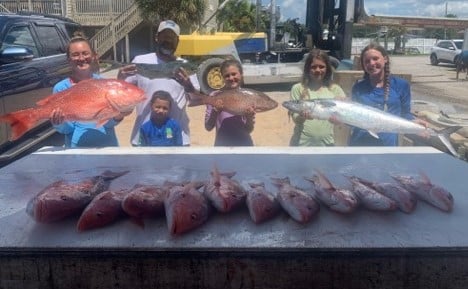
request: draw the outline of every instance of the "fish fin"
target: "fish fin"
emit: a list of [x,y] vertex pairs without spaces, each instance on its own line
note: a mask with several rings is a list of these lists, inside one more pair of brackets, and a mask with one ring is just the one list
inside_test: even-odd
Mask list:
[[13,141],[19,138],[35,126],[38,121],[34,112],[34,109],[26,109],[0,116],[0,121],[3,121],[9,123],[11,130],[11,135],[10,140]]
[[423,171],[419,171],[419,174],[421,178],[424,183],[430,185],[432,184],[428,176]]
[[197,190],[198,190],[204,186],[205,184],[205,182],[203,181],[192,181],[190,182],[183,187],[192,187],[196,189]]
[[372,188],[374,187],[374,183],[366,179],[360,177],[354,176],[353,176],[357,181],[364,185]]
[[372,136],[377,139],[379,139],[379,138],[378,134],[372,131],[368,130],[368,133]]
[[48,96],[44,98],[43,98],[36,102],[36,105],[41,106],[43,106],[56,101],[58,95],[59,96],[61,94],[67,94],[70,92],[65,90]]
[[437,136],[440,140],[446,147],[453,156],[458,157],[460,156],[458,154],[451,143],[449,139],[450,134],[451,134],[463,127],[459,126],[451,126],[440,130],[436,130]]
[[109,121],[109,119],[101,119],[97,121],[96,126],[97,128],[101,127]]
[[282,186],[284,184],[290,184],[290,180],[289,177],[285,177],[281,178],[270,177],[271,180],[274,185],[278,187]]
[[328,108],[333,107],[337,106],[336,105],[336,103],[333,99],[329,99],[323,98],[325,99],[316,99],[311,101],[314,101],[321,104],[323,106]]
[[219,187],[220,185],[220,177],[221,175],[218,169],[216,164],[215,163],[212,171],[211,174],[213,178],[213,182],[215,185],[215,186]]
[[219,174],[228,178],[231,178],[236,175],[236,172],[234,171],[230,172],[225,172],[219,173]]
[[332,183],[329,180],[320,170],[316,169],[315,170],[317,173],[319,183],[325,188],[328,189],[334,189],[334,187]]
[[265,186],[264,182],[258,181],[250,181],[252,182],[248,182],[248,185],[250,188],[265,187]]

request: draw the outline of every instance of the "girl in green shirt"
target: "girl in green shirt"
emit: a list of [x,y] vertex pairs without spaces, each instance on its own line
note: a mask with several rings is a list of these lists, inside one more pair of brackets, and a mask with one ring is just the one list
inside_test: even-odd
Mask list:
[[[339,85],[332,83],[332,77],[333,69],[331,65],[330,59],[326,52],[314,48],[309,54],[305,62],[302,79],[300,83],[294,84],[291,90],[291,100],[305,100],[331,98],[346,99],[345,93]],[[307,119],[305,114],[292,113],[291,116],[295,124],[294,131],[290,141],[290,146],[334,146],[334,125],[327,120]]]

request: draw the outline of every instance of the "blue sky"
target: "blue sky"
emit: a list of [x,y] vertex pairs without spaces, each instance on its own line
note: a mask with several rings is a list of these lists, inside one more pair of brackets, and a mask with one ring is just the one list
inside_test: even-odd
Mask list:
[[[393,0],[389,1],[383,0],[364,0],[364,7],[369,15],[387,15],[410,16],[441,17],[445,16],[446,4],[447,2],[447,13],[456,15],[460,18],[468,18],[468,1],[466,0],[449,1],[435,0]],[[281,21],[291,18],[295,18],[299,17],[301,23],[305,23],[305,14],[306,0],[276,0],[276,4],[281,7],[282,17]],[[268,0],[262,0],[262,5],[267,5],[271,2]]]

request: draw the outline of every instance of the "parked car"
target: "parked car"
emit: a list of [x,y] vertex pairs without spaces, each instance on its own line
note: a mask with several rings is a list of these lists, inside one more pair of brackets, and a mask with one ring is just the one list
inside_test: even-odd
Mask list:
[[[56,83],[69,75],[70,70],[65,52],[68,41],[76,30],[81,29],[79,24],[63,17],[57,16],[22,13],[18,14],[9,13],[5,14],[0,13],[0,115],[35,106],[36,102],[52,93],[52,88]],[[44,121],[17,140],[9,141],[10,131],[9,125],[4,122],[0,123],[0,167],[12,162],[25,154],[44,145],[60,145],[63,141],[63,137],[53,137],[56,133],[49,121]]]
[[436,43],[431,49],[430,56],[430,61],[432,65],[437,65],[442,62],[447,63],[455,64],[462,50],[463,44],[463,39],[457,39],[453,40],[441,40]]

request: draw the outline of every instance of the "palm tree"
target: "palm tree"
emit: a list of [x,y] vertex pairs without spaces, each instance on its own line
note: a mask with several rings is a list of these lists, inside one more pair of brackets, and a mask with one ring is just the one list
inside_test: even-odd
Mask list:
[[143,18],[155,22],[158,20],[172,19],[180,25],[183,30],[190,30],[198,27],[203,19],[206,5],[205,0],[170,0],[172,1],[164,0],[135,0],[140,9]]
[[227,32],[255,32],[256,26],[256,6],[248,1],[247,0],[243,0],[239,2],[234,1],[227,3],[223,10],[221,10],[217,16],[218,29]]

